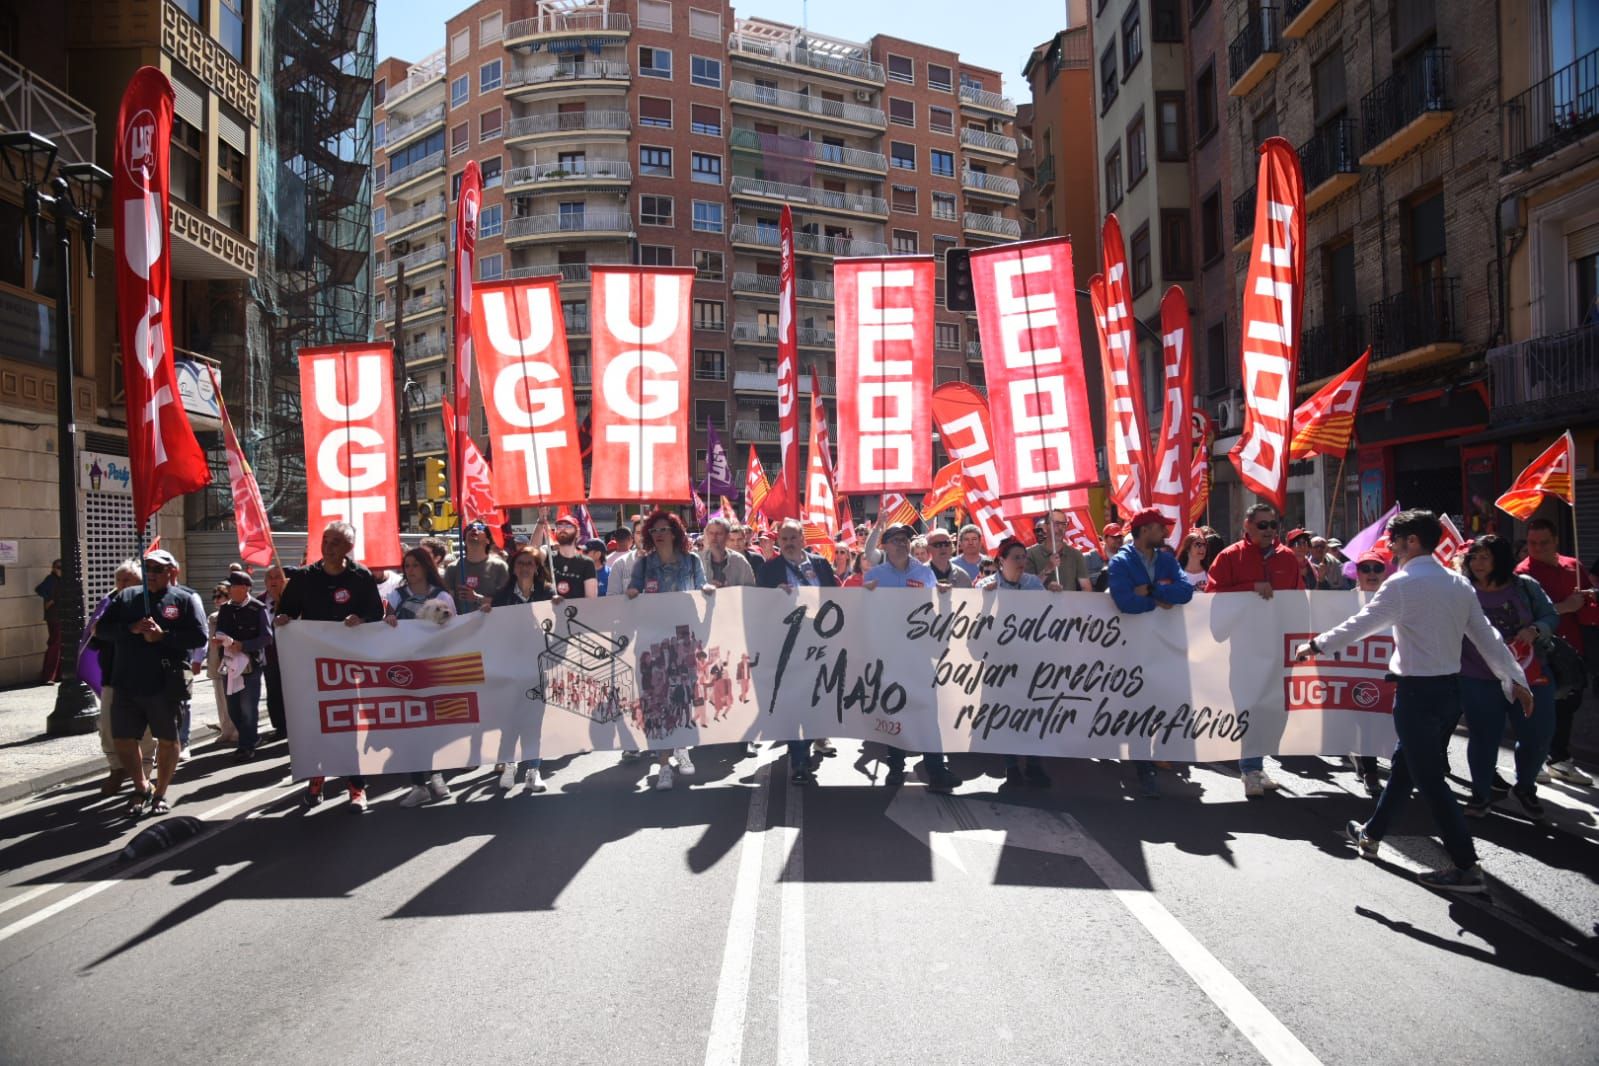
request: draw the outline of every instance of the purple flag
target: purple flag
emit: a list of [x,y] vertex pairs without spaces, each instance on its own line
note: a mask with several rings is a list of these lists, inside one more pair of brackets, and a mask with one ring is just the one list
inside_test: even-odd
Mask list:
[[1397,501],[1391,509],[1382,515],[1376,522],[1357,533],[1347,542],[1341,550],[1347,561],[1343,568],[1345,577],[1353,581],[1356,577],[1356,567],[1360,556],[1371,550],[1377,542],[1384,535],[1388,522],[1402,509]]
[[111,600],[111,595],[103,597],[86,623],[78,651],[77,666],[77,676],[97,695],[101,695],[104,679],[101,674],[99,653],[89,646],[95,624],[105,612]]
[[734,472],[719,436],[713,425],[707,421],[707,452],[706,489],[707,495],[712,497],[722,495],[734,497],[739,496],[739,488],[734,479]]

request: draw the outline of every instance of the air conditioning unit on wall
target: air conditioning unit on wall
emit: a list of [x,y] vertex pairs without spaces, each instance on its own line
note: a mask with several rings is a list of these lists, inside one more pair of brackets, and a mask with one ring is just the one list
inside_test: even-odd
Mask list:
[[1243,399],[1240,390],[1233,390],[1224,398],[1215,404],[1215,420],[1218,434],[1238,433],[1243,429],[1244,415]]
[[857,89],[855,92],[855,98],[859,103],[868,104],[872,102],[872,91],[865,89]]

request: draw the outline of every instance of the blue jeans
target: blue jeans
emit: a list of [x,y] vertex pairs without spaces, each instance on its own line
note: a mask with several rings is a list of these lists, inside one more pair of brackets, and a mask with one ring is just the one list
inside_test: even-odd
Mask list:
[[243,675],[243,687],[240,691],[226,694],[227,711],[238,732],[238,748],[242,751],[254,751],[259,739],[259,705],[261,689],[261,668],[257,663],[251,671]]
[[1497,753],[1507,719],[1516,739],[1514,750],[1517,787],[1530,794],[1536,787],[1536,776],[1548,753],[1555,726],[1555,703],[1553,686],[1548,683],[1532,686],[1534,709],[1530,718],[1524,716],[1519,705],[1504,698],[1499,681],[1462,677],[1461,682],[1461,700],[1469,731],[1468,756],[1473,798],[1486,800],[1490,797],[1497,759]]
[[791,774],[809,771],[811,764],[811,747],[813,742],[809,740],[797,740],[787,742],[787,754]]
[[1420,792],[1427,803],[1445,847],[1455,865],[1463,869],[1476,865],[1477,857],[1465,818],[1445,779],[1443,750],[1462,714],[1460,678],[1456,675],[1425,677],[1400,677],[1396,679],[1393,722],[1397,737],[1390,777],[1364,830],[1372,838],[1379,841],[1386,835],[1389,825],[1401,816],[1414,790]]
[[1239,767],[1240,773],[1261,772],[1264,768],[1264,757],[1262,756],[1240,758],[1239,763]]

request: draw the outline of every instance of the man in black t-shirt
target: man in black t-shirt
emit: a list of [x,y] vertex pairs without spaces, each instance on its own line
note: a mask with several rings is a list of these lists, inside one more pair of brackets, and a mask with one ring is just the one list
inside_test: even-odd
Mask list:
[[563,510],[558,514],[554,528],[555,548],[550,560],[556,595],[566,598],[594,598],[598,596],[597,574],[593,562],[578,549],[577,542],[579,527],[575,518],[568,512]]

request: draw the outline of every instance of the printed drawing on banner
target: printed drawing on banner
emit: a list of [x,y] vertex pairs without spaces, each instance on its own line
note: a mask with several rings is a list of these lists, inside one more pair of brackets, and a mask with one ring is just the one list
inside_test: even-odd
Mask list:
[[1368,637],[1330,654],[1307,662],[1296,662],[1293,649],[1315,637],[1315,633],[1284,633],[1283,652],[1285,704],[1287,712],[1306,710],[1320,712],[1345,711],[1391,715],[1393,711],[1395,686],[1388,673],[1395,646],[1393,637],[1387,634]]
[[569,606],[565,609],[566,635],[555,633],[556,620],[546,619],[541,624],[546,647],[538,656],[539,684],[526,692],[526,698],[604,724],[619,720],[625,712],[635,718],[639,700],[633,670],[620,656],[630,642],[627,636],[615,637],[595,630],[579,621],[577,607]]

